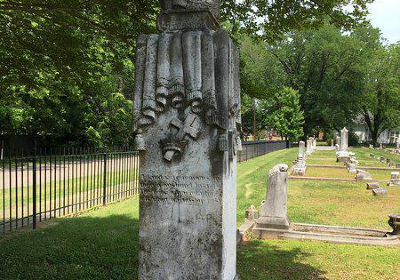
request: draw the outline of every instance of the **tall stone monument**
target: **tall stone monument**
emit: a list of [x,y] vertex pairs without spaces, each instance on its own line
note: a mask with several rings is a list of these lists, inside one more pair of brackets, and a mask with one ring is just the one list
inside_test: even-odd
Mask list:
[[137,42],[136,79],[134,106],[134,122],[135,144],[140,153],[139,280],[184,279],[209,279],[232,280],[237,279],[236,270],[236,158],[241,146],[239,135],[241,129],[238,50],[224,29],[220,28],[217,20],[219,13],[219,0],[165,0],[160,2],[162,9],[157,24],[161,34],[140,35]]
[[340,150],[338,153],[337,161],[340,162],[349,162],[350,160],[350,155],[348,151],[348,130],[345,128],[344,127],[341,131],[340,144]]
[[267,183],[267,193],[265,202],[262,206],[257,220],[253,229],[253,235],[257,238],[271,238],[278,237],[280,233],[284,232],[290,229],[290,223],[287,214],[288,177],[288,166],[284,164],[278,164],[269,171]]

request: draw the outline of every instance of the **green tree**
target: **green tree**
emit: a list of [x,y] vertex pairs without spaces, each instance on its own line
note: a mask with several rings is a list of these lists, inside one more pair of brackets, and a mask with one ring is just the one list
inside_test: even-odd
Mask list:
[[287,139],[293,141],[297,141],[299,137],[303,135],[304,114],[301,110],[299,102],[300,97],[298,92],[290,88],[286,87],[279,91],[276,95],[272,102],[264,102],[262,109],[264,118],[264,123],[269,127],[273,128],[281,135]]
[[380,134],[385,130],[400,127],[400,52],[400,43],[387,47],[382,46],[378,49],[370,56],[365,68],[364,89],[364,98],[361,104],[363,118],[371,133],[373,145],[377,145]]

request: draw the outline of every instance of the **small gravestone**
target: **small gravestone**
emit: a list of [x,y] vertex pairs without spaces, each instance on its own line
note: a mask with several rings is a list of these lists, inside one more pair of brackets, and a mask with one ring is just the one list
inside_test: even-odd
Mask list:
[[400,181],[399,172],[391,172],[391,176],[390,180],[388,184],[388,186],[400,186]]
[[387,158],[386,160],[386,164],[388,164],[388,166],[391,162],[390,159]]
[[357,173],[355,179],[358,180],[371,180],[372,178],[370,173],[366,171],[359,169],[357,169]]
[[357,173],[357,168],[356,170],[357,165],[354,163],[349,163],[348,166],[348,172],[351,173]]
[[392,235],[399,235],[400,237],[400,214],[390,214],[388,223],[391,228],[392,226],[393,232],[389,233]]
[[370,144],[369,147],[371,149],[373,149],[374,148],[372,144]]
[[372,153],[370,153],[370,158],[374,159],[373,158],[376,156]]
[[253,229],[253,234],[256,238],[275,237],[283,231],[289,230],[290,224],[287,214],[288,177],[287,168],[288,165],[282,164],[277,165],[269,171],[267,182],[267,193],[265,202],[261,207],[259,217],[256,221],[255,227]]
[[380,162],[383,162],[381,163],[385,162],[385,159],[382,155],[380,158]]
[[250,205],[252,206],[248,206],[250,207],[246,209],[245,214],[245,219],[249,221],[253,221],[257,219],[258,217],[258,211],[254,205]]
[[373,189],[372,192],[374,196],[383,196],[387,195],[387,189],[383,188],[376,188],[378,189]]
[[340,150],[340,148],[339,144],[335,144],[335,148],[336,154],[338,154]]
[[371,183],[367,183],[367,188],[365,189],[370,190],[379,188],[379,183],[377,182],[369,182]]
[[396,164],[396,168],[400,168],[400,164]]
[[238,50],[226,31],[219,27],[217,20],[219,12],[219,0],[163,0],[157,23],[160,34],[140,35],[137,44],[135,71],[134,126],[135,142],[140,151],[139,239],[138,280],[183,279],[205,279],[228,280],[236,279],[236,245],[237,239],[236,216],[236,178],[237,152],[241,146],[240,137],[241,130],[239,70]]

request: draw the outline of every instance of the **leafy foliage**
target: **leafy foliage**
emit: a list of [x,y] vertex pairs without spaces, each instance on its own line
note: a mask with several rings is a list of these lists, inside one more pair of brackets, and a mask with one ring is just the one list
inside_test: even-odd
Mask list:
[[286,138],[293,141],[297,141],[299,137],[303,135],[304,116],[299,104],[299,96],[298,92],[290,88],[285,88],[276,95],[276,100],[274,105],[274,109],[270,112],[267,110],[264,111],[265,121],[271,127],[275,128],[279,134],[283,135]]

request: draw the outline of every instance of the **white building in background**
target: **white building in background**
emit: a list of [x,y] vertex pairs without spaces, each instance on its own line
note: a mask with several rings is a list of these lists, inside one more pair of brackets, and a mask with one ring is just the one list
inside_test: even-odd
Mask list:
[[[379,144],[380,143],[385,144],[395,143],[395,137],[400,138],[400,128],[396,128],[398,129],[388,129],[381,133],[381,134],[378,139]],[[354,132],[358,137],[360,142],[368,142],[372,141],[372,139],[371,134],[369,129],[366,125],[360,124],[356,124],[358,125],[353,126]]]

